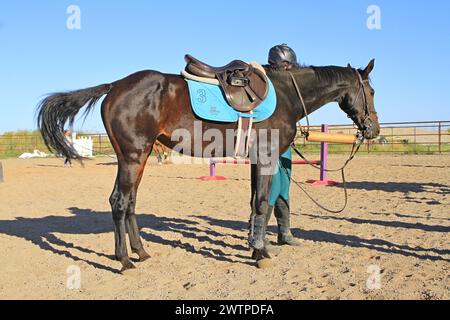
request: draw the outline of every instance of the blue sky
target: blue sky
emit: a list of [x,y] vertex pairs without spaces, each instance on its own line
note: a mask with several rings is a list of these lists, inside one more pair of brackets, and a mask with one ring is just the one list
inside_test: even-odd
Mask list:
[[[275,44],[286,42],[297,52],[300,62],[315,65],[345,65],[350,62],[353,66],[364,67],[371,58],[376,58],[376,66],[372,75],[376,96],[376,105],[381,122],[435,120],[450,120],[450,85],[449,81],[450,63],[450,5],[447,0],[409,1],[398,0],[260,1],[160,1],[42,0],[38,1],[2,0],[0,4],[0,132],[21,129],[35,129],[34,110],[40,99],[47,93],[78,89],[114,81],[141,69],[153,69],[176,74],[183,68],[184,53],[190,53],[212,64],[221,65],[235,58],[266,63],[268,50]],[[348,123],[347,119],[335,104],[331,104],[312,115],[311,123]],[[73,4],[81,8],[81,30],[66,29],[67,7]],[[368,6],[374,4],[381,8],[381,30],[369,30],[366,26]],[[85,131],[104,132],[98,108],[82,127]]]

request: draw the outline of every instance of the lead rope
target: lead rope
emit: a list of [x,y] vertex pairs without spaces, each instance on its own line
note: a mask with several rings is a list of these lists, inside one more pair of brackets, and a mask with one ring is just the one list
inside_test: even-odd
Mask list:
[[[280,163],[280,165],[285,171],[291,182],[293,182],[299,189],[303,191],[308,198],[317,206],[322,209],[330,213],[338,214],[343,212],[346,208],[348,204],[348,191],[346,183],[345,174],[345,169],[349,163],[353,160],[360,148],[362,144],[363,138],[360,136],[356,143],[353,144],[351,152],[349,157],[342,167],[338,169],[330,170],[324,170],[327,172],[334,172],[341,171],[341,175],[343,183],[344,191],[344,203],[343,208],[339,210],[335,210],[329,209],[323,206],[308,193],[303,187],[301,183],[292,178],[289,174],[288,170]],[[300,123],[300,130],[302,134],[305,138],[308,138],[310,127],[309,119],[308,114],[304,100],[298,85],[292,73],[288,71],[293,83],[302,106],[307,123],[307,128],[308,129],[304,130]],[[301,157],[306,163],[315,168],[320,170],[321,168],[310,161],[299,151],[294,142],[292,142],[291,146],[297,155]]]
[[[341,175],[343,183],[344,191],[344,204],[341,210],[335,210],[329,209],[322,205],[309,194],[302,185],[307,185],[297,181],[289,175],[288,171],[280,162],[280,165],[285,171],[290,181],[294,183],[299,189],[303,191],[308,198],[317,206],[322,209],[330,213],[338,214],[343,212],[346,208],[348,204],[348,190],[345,177],[345,168],[355,156],[359,149],[361,145],[360,143],[355,149],[355,143],[352,148],[351,154],[349,158],[345,163],[344,166],[339,169],[331,170],[326,170],[326,172],[334,172],[341,171]],[[314,168],[321,169],[305,158],[301,152],[293,144],[292,148],[299,156]]]
[[328,212],[337,214],[341,213],[346,209],[348,202],[348,194],[345,177],[344,170],[343,168],[341,172],[344,189],[344,204],[341,210],[334,210],[327,208],[326,207],[322,205],[316,200],[303,188],[302,184],[305,185],[304,183],[300,183],[290,176],[289,175],[288,171],[285,167],[280,164],[281,167],[285,170],[287,175],[288,175],[290,181],[294,183],[299,189],[303,191],[308,198],[317,206],[323,210]]

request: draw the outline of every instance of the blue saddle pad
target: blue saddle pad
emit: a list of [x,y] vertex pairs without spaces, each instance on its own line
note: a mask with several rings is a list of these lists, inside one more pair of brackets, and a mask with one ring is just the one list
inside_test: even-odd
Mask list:
[[205,120],[221,122],[236,122],[240,116],[245,117],[252,117],[255,122],[260,122],[269,118],[275,110],[276,106],[276,93],[273,85],[269,79],[269,88],[267,97],[258,107],[254,109],[251,115],[239,112],[229,105],[224,96],[221,89],[218,85],[209,84],[186,79],[190,94],[190,99],[193,111],[198,117]]

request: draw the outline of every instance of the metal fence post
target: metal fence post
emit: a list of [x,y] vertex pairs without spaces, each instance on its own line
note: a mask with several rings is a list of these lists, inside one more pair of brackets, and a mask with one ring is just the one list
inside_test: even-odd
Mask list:
[[417,145],[417,127],[414,127],[414,152],[417,153],[417,148],[418,150]]
[[438,129],[439,134],[438,141],[438,148],[439,154],[442,154],[441,143],[442,145],[442,124],[440,121],[438,125],[439,131]]
[[394,147],[395,149],[394,140],[394,129],[392,126],[391,131],[391,140],[392,148],[392,152],[393,154],[395,150]]

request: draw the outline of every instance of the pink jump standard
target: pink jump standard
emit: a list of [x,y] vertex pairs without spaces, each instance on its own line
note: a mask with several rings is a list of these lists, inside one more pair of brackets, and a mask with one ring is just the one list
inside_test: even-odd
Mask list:
[[[314,186],[330,186],[337,185],[338,182],[331,180],[327,180],[327,171],[328,142],[321,142],[321,156],[320,160],[313,160],[309,161],[303,160],[293,160],[292,163],[294,165],[304,165],[311,164],[315,165],[320,166],[320,180],[308,180],[307,182]],[[216,164],[250,164],[250,160],[245,160],[222,158],[210,158],[210,176],[202,176],[197,179],[204,181],[220,181],[227,180],[227,178],[223,176],[216,176]],[[324,133],[328,132],[328,126],[323,123],[321,130]]]
[[210,175],[208,176],[204,176],[197,178],[203,181],[220,181],[227,180],[227,178],[223,176],[217,176],[216,173],[216,164],[250,164],[250,160],[246,160],[219,158],[211,158],[210,161]]
[[[320,179],[318,180],[308,180],[307,183],[309,183],[313,185],[314,186],[333,186],[338,184],[338,182],[332,180],[328,180],[327,177],[327,172],[328,148],[328,143],[326,142],[321,142],[321,149],[320,170]],[[321,129],[321,131],[325,133],[328,132],[328,125],[322,124]]]

